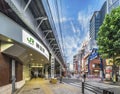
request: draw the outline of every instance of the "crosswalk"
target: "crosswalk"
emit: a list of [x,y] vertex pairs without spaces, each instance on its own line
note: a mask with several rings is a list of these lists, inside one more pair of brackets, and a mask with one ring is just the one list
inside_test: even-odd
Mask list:
[[[69,83],[66,84],[68,84],[82,89],[82,88],[81,84],[82,86],[81,82],[73,82]],[[85,89],[85,94],[96,94],[94,92],[90,92],[90,91]]]
[[70,85],[78,87],[81,87],[81,82],[73,82],[68,84],[70,84]]

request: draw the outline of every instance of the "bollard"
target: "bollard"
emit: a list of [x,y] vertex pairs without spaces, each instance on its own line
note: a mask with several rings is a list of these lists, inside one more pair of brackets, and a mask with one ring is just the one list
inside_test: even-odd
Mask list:
[[82,94],[84,94],[84,82],[82,82]]

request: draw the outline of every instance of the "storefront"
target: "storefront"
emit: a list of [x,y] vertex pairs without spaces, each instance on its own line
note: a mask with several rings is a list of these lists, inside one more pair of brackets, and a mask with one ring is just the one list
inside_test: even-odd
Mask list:
[[112,72],[113,60],[111,59],[106,59],[106,63],[105,72],[105,76],[106,80],[112,80]]

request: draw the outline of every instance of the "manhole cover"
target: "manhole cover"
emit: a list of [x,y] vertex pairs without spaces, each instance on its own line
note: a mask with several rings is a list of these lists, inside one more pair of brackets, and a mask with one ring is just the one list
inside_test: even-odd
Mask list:
[[41,88],[39,88],[34,88],[34,90],[37,90]]

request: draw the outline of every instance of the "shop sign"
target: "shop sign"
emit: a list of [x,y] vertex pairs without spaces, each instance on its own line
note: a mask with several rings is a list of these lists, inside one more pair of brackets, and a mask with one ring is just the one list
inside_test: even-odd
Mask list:
[[106,73],[108,73],[112,72],[112,66],[106,66],[106,71],[105,69]]
[[112,66],[113,64],[113,60],[111,59],[106,59],[106,65],[108,65]]
[[42,43],[41,43],[35,38],[30,34],[28,33],[24,30],[22,30],[22,39],[23,43],[24,43],[36,50],[42,54],[46,57],[47,57],[48,60],[49,58],[49,54],[47,50],[43,45]]

